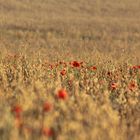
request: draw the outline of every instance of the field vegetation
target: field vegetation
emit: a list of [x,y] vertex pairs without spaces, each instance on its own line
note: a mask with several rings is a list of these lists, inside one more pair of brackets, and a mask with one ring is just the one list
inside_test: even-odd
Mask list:
[[0,140],[92,140],[140,140],[140,46],[140,9],[140,0],[47,0],[0,0]]

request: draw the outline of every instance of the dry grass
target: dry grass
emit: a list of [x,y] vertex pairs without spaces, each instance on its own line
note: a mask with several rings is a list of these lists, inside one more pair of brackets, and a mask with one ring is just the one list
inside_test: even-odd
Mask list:
[[[139,18],[140,14],[139,8],[140,2],[137,0],[108,0],[106,1],[100,0],[12,0],[0,0],[0,140],[42,140],[46,139],[59,140],[107,140],[136,140],[140,139],[140,68],[140,30],[139,26],[140,22]],[[58,96],[59,89],[65,89],[63,97]]]

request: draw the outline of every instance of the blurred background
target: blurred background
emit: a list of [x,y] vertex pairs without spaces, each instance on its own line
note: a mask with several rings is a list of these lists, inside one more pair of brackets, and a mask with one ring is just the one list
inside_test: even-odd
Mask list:
[[37,52],[41,53],[41,57],[47,57],[53,59],[51,56],[55,56],[63,58],[67,56],[67,52],[68,53],[72,54],[68,57],[90,60],[97,58],[97,54],[103,59],[111,59],[125,61],[129,61],[132,63],[140,63],[140,27],[139,29],[140,21],[140,0],[73,0],[5,0],[0,0],[0,43],[1,53],[14,52],[25,52],[28,56],[28,52],[33,54]]

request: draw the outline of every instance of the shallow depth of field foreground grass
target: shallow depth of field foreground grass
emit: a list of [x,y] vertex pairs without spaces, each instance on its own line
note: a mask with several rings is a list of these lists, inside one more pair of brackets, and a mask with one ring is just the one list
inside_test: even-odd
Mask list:
[[112,0],[44,0],[0,0],[0,140],[92,140],[140,140],[140,53],[140,13],[139,8],[140,2],[137,0],[120,0],[116,1]]

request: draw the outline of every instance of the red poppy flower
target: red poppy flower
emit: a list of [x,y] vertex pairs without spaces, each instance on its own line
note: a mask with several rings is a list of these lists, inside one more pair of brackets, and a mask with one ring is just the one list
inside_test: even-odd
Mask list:
[[49,68],[52,70],[54,67],[52,64],[49,64]]
[[52,110],[53,107],[51,103],[47,102],[45,102],[43,106],[43,110],[44,112],[48,112]]
[[15,105],[11,110],[15,115],[16,118],[20,118],[22,111],[22,107],[18,105]]
[[134,65],[136,66],[132,66],[132,68],[133,70],[140,69],[140,65]]
[[64,69],[59,73],[63,76],[66,74],[66,70]]
[[130,90],[134,90],[136,87],[136,86],[135,82],[131,82],[128,87],[129,87]]
[[95,66],[91,66],[90,69],[93,70],[97,70],[97,67]]
[[80,67],[81,64],[79,62],[75,61],[74,61],[71,63],[73,67]]
[[68,94],[67,93],[64,89],[60,89],[57,94],[57,96],[59,99],[63,99],[64,100],[68,98]]
[[111,85],[111,89],[115,90],[117,87],[117,83],[112,83]]
[[51,137],[55,134],[54,133],[53,129],[49,128],[43,128],[42,131],[42,133],[44,136]]

